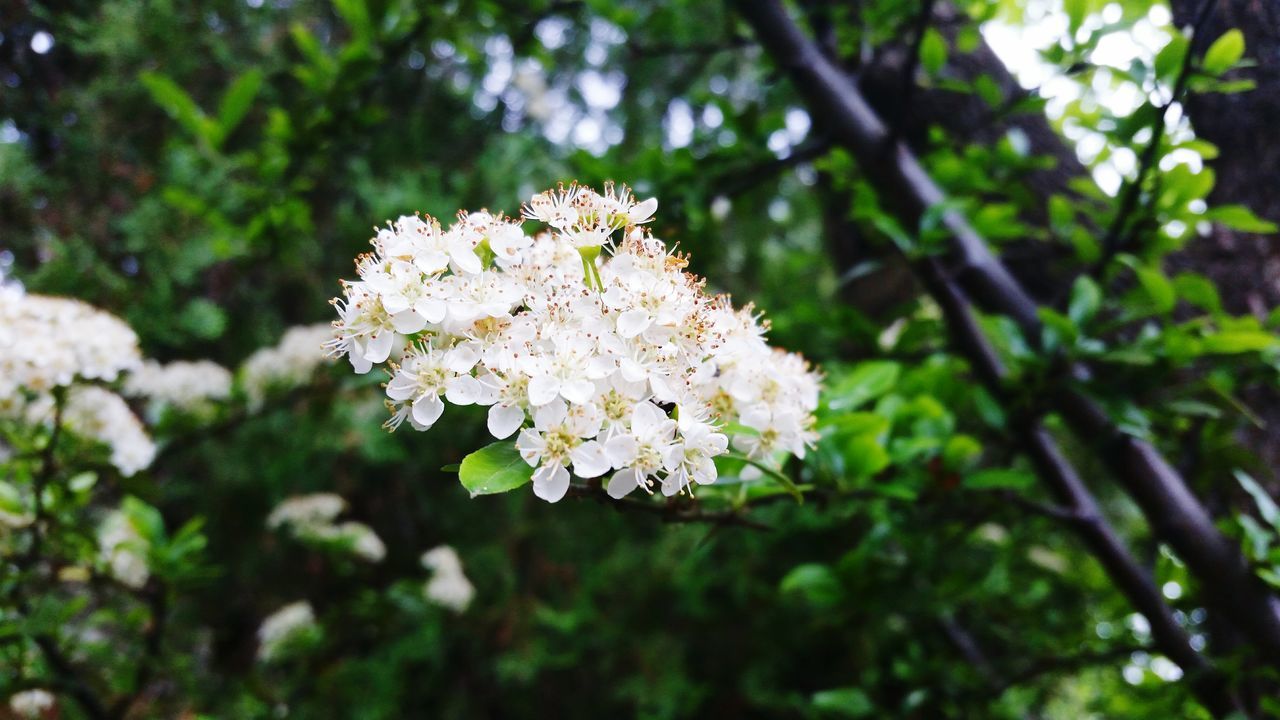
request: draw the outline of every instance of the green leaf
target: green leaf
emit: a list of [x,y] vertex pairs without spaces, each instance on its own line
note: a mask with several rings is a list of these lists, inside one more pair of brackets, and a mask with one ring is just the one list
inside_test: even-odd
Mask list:
[[220,101],[218,112],[218,120],[220,128],[221,140],[225,140],[246,115],[258,93],[263,79],[263,73],[257,68],[248,71],[237,78],[227,90]]
[[845,471],[849,476],[863,478],[874,476],[887,467],[891,463],[891,458],[881,442],[873,436],[864,435],[852,438],[845,446],[843,456],[845,464]]
[[520,456],[513,443],[508,441],[491,444],[466,456],[459,467],[459,479],[462,484],[473,496],[501,493],[520,487],[531,481],[532,469]]
[[931,26],[925,32],[922,38],[919,51],[921,65],[931,76],[939,73],[946,63],[947,53],[947,47],[946,42],[941,33]]
[[1249,475],[1241,470],[1237,469],[1234,474],[1238,482],[1253,498],[1258,508],[1260,516],[1273,527],[1280,529],[1280,508],[1265,490]]
[[1158,52],[1154,61],[1154,68],[1159,81],[1166,84],[1172,85],[1180,72],[1185,56],[1189,49],[1190,44],[1187,38],[1179,33],[1174,33],[1170,41]]
[[334,0],[334,7],[362,44],[366,44],[373,40],[373,24],[365,0]]
[[832,410],[851,410],[890,391],[897,382],[902,368],[898,363],[887,361],[868,361],[860,364],[833,386],[829,405]]
[[1001,468],[990,468],[967,475],[963,482],[964,487],[971,489],[1025,489],[1031,487],[1035,482],[1035,475],[1025,470]]
[[180,124],[197,138],[212,145],[216,144],[217,126],[205,114],[186,91],[169,78],[157,73],[145,72],[140,75],[140,80],[147,89],[155,102]]
[[837,605],[843,599],[843,590],[837,578],[828,566],[817,563],[805,563],[794,568],[781,580],[779,588],[783,594],[799,594],[807,601],[817,606],[830,607]]
[[1201,68],[1207,73],[1214,75],[1220,74],[1231,68],[1242,58],[1245,48],[1245,40],[1240,30],[1234,28],[1221,35],[1207,50],[1201,64]]
[[1070,35],[1074,36],[1081,26],[1089,8],[1089,4],[1088,0],[1065,0],[1064,7],[1068,17]]
[[1230,330],[1207,336],[1202,341],[1203,352],[1211,354],[1232,354],[1261,351],[1268,348],[1277,342],[1277,338],[1271,334],[1263,331],[1253,330]]
[[858,688],[846,687],[820,691],[813,694],[812,703],[815,708],[847,717],[856,718],[867,717],[875,714],[875,705],[864,691]]
[[1203,276],[1191,273],[1182,273],[1174,278],[1174,286],[1179,296],[1188,303],[1207,312],[1214,313],[1221,312],[1222,308],[1220,297],[1215,285],[1209,280]]
[[162,543],[165,537],[165,529],[163,517],[157,509],[133,496],[128,496],[123,499],[121,506],[122,511],[133,526],[145,540],[154,545]]
[[1076,325],[1082,325],[1094,317],[1101,303],[1101,292],[1097,284],[1088,276],[1082,275],[1074,283],[1071,294],[1068,311],[1068,316]]
[[194,336],[205,340],[216,339],[224,333],[227,325],[227,317],[225,311],[210,300],[203,298],[195,298],[185,306],[179,316],[179,322],[182,328]]
[[1205,213],[1206,217],[1228,228],[1248,233],[1267,234],[1277,232],[1278,228],[1276,223],[1258,217],[1248,208],[1242,205],[1224,205],[1212,208]]
[[1160,268],[1149,266],[1134,266],[1134,271],[1140,284],[1157,312],[1166,314],[1172,310],[1176,302],[1176,293],[1173,285]]

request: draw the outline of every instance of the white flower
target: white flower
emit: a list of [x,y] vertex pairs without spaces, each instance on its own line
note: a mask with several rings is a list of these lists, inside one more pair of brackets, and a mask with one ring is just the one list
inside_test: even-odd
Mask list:
[[674,441],[677,423],[651,402],[645,401],[635,405],[631,414],[629,431],[617,433],[605,443],[606,454],[615,468],[621,468],[611,479],[607,486],[607,492],[611,497],[618,498],[625,496],[638,487],[648,487],[651,477],[656,476],[660,470],[669,469],[678,464],[680,447]]
[[259,642],[258,657],[264,661],[270,661],[284,655],[294,643],[309,635],[318,629],[313,609],[307,601],[298,601],[285,606],[264,619],[257,633]]
[[9,700],[9,706],[14,715],[20,718],[36,719],[44,716],[55,705],[55,696],[45,689],[30,689],[13,694]]
[[460,374],[450,369],[447,354],[428,346],[416,346],[406,356],[387,387],[387,397],[400,405],[400,409],[388,423],[392,427],[398,426],[407,416],[415,428],[422,430],[428,429],[439,419],[444,409],[443,394],[457,404],[473,404],[483,389],[477,388],[478,382],[468,374]]
[[386,557],[386,546],[375,532],[367,525],[353,521],[346,521],[334,527],[332,537],[350,545],[351,551],[357,556],[369,562],[379,562]]
[[719,475],[713,458],[726,452],[728,444],[727,436],[719,432],[690,406],[681,406],[679,412],[680,417],[679,424],[680,443],[675,465],[661,483],[664,496],[671,496],[679,493],[695,484],[713,484]]
[[454,549],[448,546],[439,546],[425,553],[421,559],[422,565],[433,572],[432,577],[423,588],[424,597],[429,601],[459,613],[463,612],[468,607],[475,595],[475,589],[463,572],[461,561]]
[[603,418],[602,412],[592,406],[575,406],[572,410],[562,401],[555,399],[534,411],[534,428],[521,430],[516,446],[524,460],[535,469],[532,479],[535,495],[549,502],[556,502],[566,494],[570,481],[566,466],[573,463],[575,475],[586,478],[597,477],[611,469],[603,447],[598,441],[583,439],[595,436],[599,431]]

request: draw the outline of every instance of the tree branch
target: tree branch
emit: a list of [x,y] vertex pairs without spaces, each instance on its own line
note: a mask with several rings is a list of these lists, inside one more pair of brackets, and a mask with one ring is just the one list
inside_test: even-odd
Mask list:
[[[1167,542],[1187,564],[1202,586],[1207,604],[1244,632],[1271,663],[1280,667],[1280,605],[1253,574],[1238,547],[1219,532],[1207,511],[1191,493],[1183,479],[1148,442],[1125,434],[1094,401],[1073,387],[1064,387],[1051,398],[1075,432],[1091,446],[1141,508],[1160,540]],[[776,0],[733,0],[733,4],[750,24],[768,52],[788,74],[810,106],[811,115],[824,117],[832,136],[852,153],[865,173],[907,227],[917,227],[925,211],[945,201],[944,194],[907,147],[888,141],[890,134],[849,77],[827,60]],[[1011,317],[1031,344],[1037,344],[1042,334],[1037,304],[1016,281],[964,217],[954,210],[943,214],[940,223],[949,235],[948,261],[928,257],[916,266],[939,304],[968,304],[951,278],[981,307]],[[1040,426],[1027,423],[1021,430],[1039,466],[1065,471],[1060,452]],[[1090,374],[1087,366],[1072,366],[1070,377],[1085,380]],[[979,364],[984,360],[971,341],[963,352]],[[1061,481],[1074,476],[1059,472]]]

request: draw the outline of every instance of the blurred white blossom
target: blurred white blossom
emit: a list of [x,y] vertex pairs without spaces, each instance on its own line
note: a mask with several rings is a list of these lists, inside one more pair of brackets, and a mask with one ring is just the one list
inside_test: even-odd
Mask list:
[[308,637],[318,630],[312,605],[305,601],[298,601],[285,606],[264,619],[258,631],[259,648],[258,653],[259,659],[269,662],[285,655],[294,644]]
[[145,586],[150,576],[150,571],[147,561],[149,543],[134,524],[132,519],[123,511],[116,510],[109,513],[99,526],[98,539],[102,560],[108,567],[112,576],[124,585],[138,590]]
[[9,706],[14,715],[20,718],[39,718],[52,709],[55,703],[55,696],[45,689],[30,689],[13,694],[9,700]]
[[[130,476],[150,466],[158,449],[144,426],[120,396],[99,386],[73,386],[67,393],[62,414],[62,424],[66,430],[81,437],[102,443],[110,449],[110,461],[123,475]],[[56,399],[49,395],[45,395],[30,403],[25,410],[25,418],[29,423],[51,425],[57,417]]]
[[21,392],[40,394],[70,385],[75,379],[113,381],[124,371],[138,367],[141,361],[136,334],[122,320],[76,300],[28,294],[15,284],[0,284],[0,411],[13,408],[22,398]]
[[312,376],[318,367],[331,361],[323,346],[333,338],[333,329],[330,323],[292,327],[286,331],[277,345],[260,349],[252,354],[240,368],[240,379],[251,408],[259,408],[270,392],[291,389],[305,384]]
[[380,562],[386,555],[385,545],[370,526],[354,521],[335,523],[336,518],[348,507],[345,500],[334,493],[317,493],[288,498],[280,503],[268,517],[268,527],[272,529],[284,529],[302,541],[343,547],[359,557],[370,562]]
[[432,571],[432,577],[424,587],[424,595],[428,601],[442,606],[458,613],[465,611],[474,597],[476,590],[464,574],[461,561],[455,550],[448,546],[439,546],[423,554],[421,561],[422,565]]
[[128,375],[124,385],[124,393],[129,396],[145,398],[151,401],[156,408],[172,407],[185,412],[199,412],[209,409],[215,402],[229,399],[232,386],[232,375],[227,369],[211,361],[178,361],[166,364],[148,360]]

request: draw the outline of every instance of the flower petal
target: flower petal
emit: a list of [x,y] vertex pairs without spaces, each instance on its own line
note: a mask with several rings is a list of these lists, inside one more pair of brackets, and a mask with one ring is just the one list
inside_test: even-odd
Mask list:
[[606,491],[609,496],[615,499],[619,499],[626,496],[639,487],[637,470],[630,468],[625,468],[615,473],[611,478],[606,487]]
[[523,423],[525,416],[524,411],[518,406],[493,405],[489,410],[487,424],[490,433],[497,439],[505,439],[515,432]]
[[437,395],[428,393],[415,400],[412,407],[412,418],[425,429],[434,424],[440,417],[444,409],[444,404]]
[[568,472],[564,467],[557,464],[540,466],[533,474],[533,489],[536,496],[550,503],[558,502],[567,492],[570,482],[570,477]]

